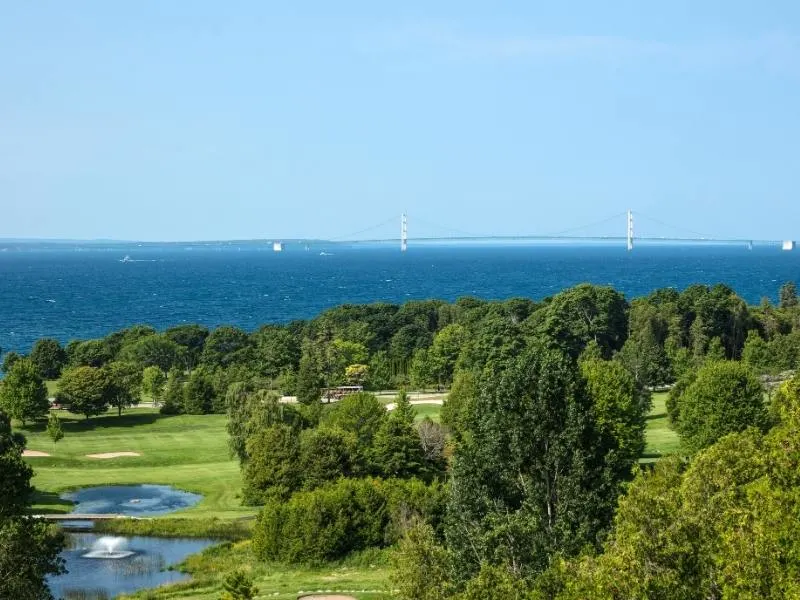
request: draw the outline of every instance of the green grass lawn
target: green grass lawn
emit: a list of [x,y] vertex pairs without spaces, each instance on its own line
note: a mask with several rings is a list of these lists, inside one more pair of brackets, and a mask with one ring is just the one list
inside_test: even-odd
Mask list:
[[46,380],[45,383],[47,389],[48,397],[54,398],[58,390],[59,380]]
[[256,598],[261,599],[295,600],[300,592],[318,592],[343,593],[361,600],[375,600],[389,598],[389,585],[388,550],[368,550],[322,566],[314,567],[264,563],[257,561],[250,551],[250,543],[246,541],[212,548],[186,559],[181,568],[193,575],[193,580],[142,592],[126,598],[169,600],[188,598],[200,600],[219,600],[222,580],[226,574],[235,569],[243,570],[252,578],[259,591]]
[[[202,494],[204,498],[197,506],[174,514],[183,517],[203,517],[232,518],[256,514],[255,509],[242,507],[239,496],[241,484],[238,462],[229,458],[224,415],[162,417],[154,409],[130,409],[121,418],[112,412],[89,420],[64,412],[60,413],[64,437],[54,448],[41,423],[23,430],[27,438],[29,449],[47,452],[53,456],[26,459],[35,469],[34,484],[39,492],[35,511],[68,512],[71,506],[57,498],[61,492],[85,486],[146,483],[172,485],[182,489]],[[108,459],[91,459],[84,455],[119,451],[137,452],[142,456]]]
[[652,409],[647,419],[646,440],[646,450],[640,462],[651,462],[665,455],[680,452],[680,440],[677,434],[670,426],[665,405],[668,393],[661,392],[652,394]]
[[441,405],[431,405],[424,404],[420,405],[414,405],[413,408],[416,413],[415,421],[420,421],[427,417],[428,417],[435,422],[440,422],[440,415],[442,407]]

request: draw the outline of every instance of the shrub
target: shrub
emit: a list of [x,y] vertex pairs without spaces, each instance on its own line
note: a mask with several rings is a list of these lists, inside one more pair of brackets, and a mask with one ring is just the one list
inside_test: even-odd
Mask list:
[[428,486],[417,480],[341,479],[312,491],[297,492],[285,503],[277,499],[269,502],[260,514],[254,530],[253,547],[256,556],[264,560],[287,562],[316,563],[340,558],[354,551],[390,545],[397,541],[412,522],[431,520],[434,527],[439,527],[444,504],[444,488],[439,484]]

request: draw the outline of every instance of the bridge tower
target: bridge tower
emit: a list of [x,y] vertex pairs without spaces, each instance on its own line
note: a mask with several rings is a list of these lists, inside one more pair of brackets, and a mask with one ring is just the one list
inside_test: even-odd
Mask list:
[[633,212],[629,209],[627,212],[627,250],[632,252],[634,245],[634,225]]
[[407,250],[408,240],[408,223],[407,216],[404,212],[401,216],[401,233],[400,246],[401,252],[405,252]]

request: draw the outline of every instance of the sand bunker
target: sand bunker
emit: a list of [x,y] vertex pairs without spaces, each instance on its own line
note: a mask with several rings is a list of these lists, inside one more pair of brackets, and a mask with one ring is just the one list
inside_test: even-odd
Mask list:
[[26,450],[23,451],[23,456],[26,457],[49,457],[50,455],[49,453],[40,451],[26,449]]
[[142,455],[136,452],[110,452],[108,453],[88,454],[85,456],[89,458],[100,459],[110,459],[120,457],[137,457]]

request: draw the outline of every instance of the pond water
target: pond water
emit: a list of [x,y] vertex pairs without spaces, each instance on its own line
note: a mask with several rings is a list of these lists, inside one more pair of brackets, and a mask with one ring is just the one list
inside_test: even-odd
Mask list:
[[[217,542],[210,539],[162,538],[138,536],[121,538],[89,533],[68,533],[68,548],[62,553],[68,573],[48,580],[55,599],[74,600],[106,600],[122,594],[188,579],[188,575],[166,569],[179,563],[189,556]],[[202,496],[166,486],[149,484],[132,486],[106,486],[86,488],[62,496],[75,503],[72,514],[117,514],[141,517],[162,515],[193,506],[201,500]],[[91,521],[63,522],[67,532],[70,527],[91,528]]]
[[50,578],[49,582],[51,591],[56,599],[73,600],[106,600],[121,594],[188,579],[189,575],[165,569],[180,562],[190,555],[199,552],[217,542],[209,539],[158,538],[146,537],[129,537],[119,546],[132,553],[124,558],[88,558],[84,556],[103,545],[99,542],[104,536],[96,534],[86,534],[68,533],[69,548],[62,553],[66,562],[67,574]]
[[203,496],[173,488],[169,486],[144,484],[133,486],[106,486],[86,488],[73,492],[65,494],[61,497],[76,503],[72,513],[89,514],[120,514],[132,516],[153,516],[165,514],[193,506],[201,500]]

